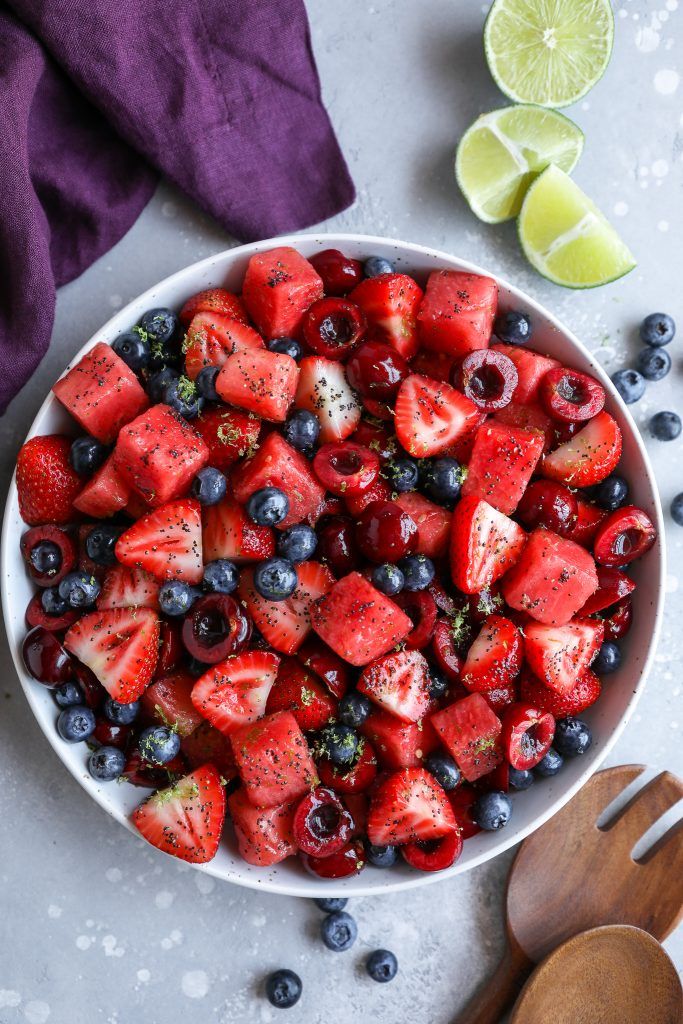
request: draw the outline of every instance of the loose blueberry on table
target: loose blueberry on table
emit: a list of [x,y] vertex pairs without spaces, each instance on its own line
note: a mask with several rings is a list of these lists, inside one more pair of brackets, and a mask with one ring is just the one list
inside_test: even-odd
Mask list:
[[[452,866],[469,836],[505,827],[522,792],[589,748],[592,734],[582,715],[600,698],[600,675],[617,671],[633,612],[629,563],[647,554],[657,538],[651,519],[629,500],[628,466],[619,466],[623,441],[600,382],[534,348],[534,322],[525,310],[498,309],[497,285],[488,277],[437,269],[419,283],[372,253],[363,264],[331,249],[309,260],[285,246],[251,257],[239,295],[216,287],[191,296],[181,310],[152,309],[111,345],[99,342],[54,385],[54,395],[74,419],[72,434],[34,437],[20,449],[17,471],[19,506],[26,525],[20,551],[37,592],[29,604],[23,655],[29,675],[54,691],[56,728],[66,743],[87,742],[82,759],[99,785],[119,778],[149,791],[131,818],[147,841],[182,860],[201,864],[215,857],[228,816],[241,857],[264,869],[292,856],[323,882],[391,868],[436,871]],[[649,356],[617,380],[627,402],[661,372],[674,325],[660,313],[642,325]],[[324,900],[323,940],[336,951],[355,940],[355,924],[340,900]],[[273,1005],[292,1006],[301,995],[301,980],[281,970],[267,980]],[[387,982],[397,972],[394,954],[378,949],[367,962],[370,977]],[[683,498],[673,514],[683,520]]]

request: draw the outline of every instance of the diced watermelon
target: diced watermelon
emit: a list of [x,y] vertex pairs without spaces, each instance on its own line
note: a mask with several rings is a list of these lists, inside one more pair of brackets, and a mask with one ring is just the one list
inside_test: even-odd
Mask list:
[[289,355],[263,350],[252,349],[247,351],[238,351],[226,358],[216,381],[216,390],[225,403],[258,415],[268,421],[281,422],[286,419],[287,413],[296,393],[299,374],[299,369],[294,359]]
[[378,709],[372,711],[361,726],[360,731],[371,743],[383,768],[391,770],[406,767],[416,767],[421,765],[425,757],[439,746],[439,739],[429,719],[425,718],[418,723],[402,721],[393,714]]
[[604,637],[604,628],[601,620],[585,618],[571,621],[562,627],[529,622],[524,631],[524,648],[526,661],[534,675],[547,686],[561,695],[565,695],[573,690],[578,680],[589,666],[600,647]]
[[185,373],[191,380],[195,380],[201,370],[208,366],[222,367],[230,354],[239,351],[264,348],[264,341],[255,330],[234,318],[211,312],[200,312],[191,320],[183,347],[185,354]]
[[273,652],[256,650],[236,654],[213,666],[195,681],[191,694],[191,700],[197,711],[222,733],[228,736],[242,726],[255,721],[264,715],[268,696],[275,681],[280,660]]
[[425,294],[418,315],[418,331],[423,348],[436,352],[444,352],[461,358],[472,351],[488,347],[497,306],[497,284],[492,278],[458,271],[440,270],[430,273]]
[[320,424],[320,442],[325,443],[347,439],[356,429],[361,419],[361,405],[355,393],[347,381],[342,364],[319,356],[308,356],[301,359],[299,380],[294,403],[296,408],[308,410],[318,417]]
[[195,681],[189,673],[181,669],[176,672],[158,679],[148,686],[141,699],[143,709],[150,718],[173,729],[182,737],[188,737],[204,720],[192,703],[191,694]]
[[524,404],[513,400],[508,405],[494,413],[493,421],[513,427],[521,428],[526,431],[537,432],[543,434],[543,451],[549,451],[555,441],[555,431],[553,422],[540,405],[535,402]]
[[267,716],[254,723],[243,726],[231,734],[230,740],[239,774],[249,801],[257,807],[274,807],[301,797],[317,783],[316,769],[305,738],[292,713],[284,711]]
[[325,490],[315,476],[307,459],[285,441],[279,433],[271,432],[254,455],[248,460],[235,468],[232,475],[232,486],[235,499],[244,505],[255,491],[267,486],[277,487],[287,495],[290,504],[288,516],[278,525],[281,530],[305,519],[316,511],[325,499]]
[[298,586],[287,600],[275,601],[268,600],[258,593],[253,584],[253,571],[242,570],[238,591],[257,627],[268,642],[277,650],[287,654],[294,654],[303,643],[311,629],[311,610],[317,600],[328,592],[334,583],[334,577],[325,565],[312,561],[297,565]]
[[216,729],[207,720],[203,720],[189,735],[181,738],[181,751],[190,768],[194,769],[208,763],[213,765],[223,778],[229,781],[237,777],[237,771],[231,745],[229,739]]
[[370,326],[378,331],[383,339],[387,341],[406,359],[411,359],[418,350],[417,324],[416,320],[423,294],[421,289],[411,277],[403,274],[388,273],[365,279],[351,292],[350,299],[362,309]]
[[105,518],[111,516],[125,508],[130,498],[130,489],[116,469],[113,456],[109,456],[104,463],[86,483],[73,502],[74,507],[85,514],[98,518]]
[[217,405],[203,409],[199,416],[193,422],[193,428],[207,446],[209,453],[209,465],[223,471],[231,467],[240,458],[253,454],[257,447],[262,422],[252,413]]
[[500,737],[502,726],[500,721],[481,694],[473,693],[431,716],[431,723],[468,782],[472,782],[491,772],[503,759]]
[[492,349],[505,355],[513,361],[518,373],[518,382],[512,397],[515,403],[526,404],[535,402],[538,396],[540,382],[548,371],[561,366],[560,361],[523,346],[498,343],[492,345]]
[[489,421],[478,430],[462,491],[463,497],[474,496],[484,500],[499,511],[507,515],[514,512],[526,488],[543,451],[544,439],[542,434]]
[[404,650],[381,658],[366,667],[362,673],[357,685],[358,690],[380,706],[405,722],[417,722],[423,718],[430,706],[431,700],[429,693],[430,680],[428,663],[422,654],[415,650]]
[[553,625],[562,625],[569,622],[598,587],[598,579],[594,560],[590,554],[571,540],[539,528],[532,532],[518,562],[508,573],[502,583],[502,591],[506,601],[512,608],[526,612],[536,621]]
[[411,373],[402,383],[396,399],[395,412],[395,427],[398,440],[411,455],[421,458],[444,453],[460,438],[467,433],[480,414],[476,406],[466,397],[447,384]]
[[297,334],[304,314],[313,302],[323,297],[323,282],[310,263],[292,247],[279,247],[252,256],[247,267],[243,285],[243,299],[246,309],[262,335],[267,339],[283,336],[293,336]]
[[226,558],[239,564],[251,561],[259,561],[272,557],[275,552],[275,541],[273,531],[268,527],[255,524],[247,515],[243,507],[230,497],[226,497],[223,501],[211,506],[204,506],[202,510],[203,534],[203,556],[206,563],[222,558]]
[[288,803],[267,808],[254,806],[248,799],[245,788],[240,788],[228,797],[228,808],[233,824],[240,854],[247,863],[265,868],[278,863],[297,852],[293,836],[293,819],[296,803]]
[[418,527],[418,535],[416,551],[434,559],[439,558],[446,554],[448,550],[451,526],[452,512],[432,502],[417,492],[406,492],[398,495],[395,502],[402,510],[408,513]]

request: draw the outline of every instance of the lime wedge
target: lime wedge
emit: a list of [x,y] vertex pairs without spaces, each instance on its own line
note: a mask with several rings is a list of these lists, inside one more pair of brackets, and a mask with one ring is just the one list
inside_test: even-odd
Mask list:
[[525,254],[536,270],[556,284],[573,288],[590,288],[615,280],[635,268],[635,259],[599,209],[563,171],[551,165],[529,186],[518,221],[519,238]]
[[533,105],[518,105],[500,109],[481,115],[468,129],[459,143],[456,155],[455,171],[458,184],[474,213],[485,222],[498,223],[517,216],[527,189],[536,176],[552,162],[568,173],[574,168],[582,152],[584,137],[579,127],[562,114]]
[[548,107],[561,107],[573,103],[587,93],[603,74],[611,54],[614,30],[613,14],[609,0],[495,0],[486,20],[484,35],[485,53],[491,73],[499,88],[515,102],[532,103]]

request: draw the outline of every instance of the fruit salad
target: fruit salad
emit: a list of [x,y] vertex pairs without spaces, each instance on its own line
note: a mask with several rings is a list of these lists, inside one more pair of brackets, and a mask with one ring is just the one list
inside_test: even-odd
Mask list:
[[524,310],[498,308],[498,285],[488,277],[443,268],[418,281],[375,255],[362,263],[332,249],[306,259],[291,247],[280,247],[251,256],[239,295],[217,287],[192,295],[180,310],[154,308],[110,344],[98,342],[54,385],[53,393],[74,420],[70,435],[33,436],[19,452],[16,476],[25,567],[37,589],[26,610],[25,666],[30,675],[55,693],[57,731],[65,743],[83,743],[83,760],[98,785],[122,780],[145,791],[131,821],[152,845],[187,862],[204,863],[215,857],[225,830],[247,863],[265,868],[293,856],[320,879],[335,879],[404,862],[419,872],[449,868],[476,831],[504,828],[514,809],[512,792],[537,785],[591,745],[591,730],[580,715],[600,698],[602,677],[618,669],[635,586],[627,567],[653,547],[656,531],[646,512],[628,502],[628,481],[618,473],[623,439],[600,382],[535,348],[533,321]]

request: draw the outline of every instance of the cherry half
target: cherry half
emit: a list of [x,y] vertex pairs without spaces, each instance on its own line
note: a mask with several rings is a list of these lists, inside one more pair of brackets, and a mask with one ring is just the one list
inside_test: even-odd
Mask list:
[[405,861],[411,866],[421,871],[439,871],[450,867],[461,855],[463,848],[463,839],[460,830],[456,830],[438,839],[411,842],[401,847],[401,852]]
[[348,517],[334,516],[322,519],[316,527],[318,538],[317,555],[330,566],[333,573],[340,577],[358,568],[360,561],[353,522]]
[[454,813],[460,834],[463,840],[470,838],[481,831],[480,827],[474,821],[471,815],[471,809],[478,798],[478,793],[471,785],[461,784],[455,789],[448,792],[447,796]]
[[310,257],[309,261],[322,279],[325,294],[331,296],[343,296],[349,293],[362,279],[363,275],[362,263],[345,255],[341,251],[334,249],[327,249]]
[[627,596],[617,603],[609,610],[609,614],[603,619],[605,641],[616,641],[626,636],[631,627],[633,617],[631,596]]
[[459,680],[463,664],[463,659],[457,649],[454,638],[451,619],[443,617],[438,619],[435,625],[432,641],[432,650],[437,664],[451,682],[455,682]]
[[504,752],[508,763],[517,770],[529,770],[537,765],[543,758],[551,746],[555,731],[555,719],[549,712],[545,712],[528,703],[511,704],[503,714],[501,738]]
[[517,512],[518,517],[523,524],[530,528],[541,526],[565,537],[573,531],[578,515],[578,503],[576,497],[567,487],[551,481],[539,479],[530,482],[518,505]]
[[80,616],[81,610],[68,608],[65,612],[59,615],[54,615],[46,613],[43,607],[41,593],[40,591],[32,597],[26,610],[25,617],[26,623],[29,629],[39,625],[52,632],[58,632],[68,629]]
[[579,612],[579,616],[588,616],[608,608],[633,592],[636,585],[634,581],[619,569],[601,565],[597,565],[598,588],[587,600]]
[[346,794],[363,792],[373,783],[377,775],[378,767],[377,759],[373,748],[367,739],[363,739],[360,744],[358,754],[353,764],[349,767],[337,767],[326,757],[320,759],[317,764],[319,777],[322,783],[340,793]]
[[240,605],[229,595],[214,592],[197,600],[184,620],[182,630],[182,642],[191,656],[207,664],[215,664],[244,648],[250,638],[252,626],[250,619]]
[[318,857],[311,855],[302,854],[301,858],[304,865],[309,871],[319,877],[326,879],[337,879],[351,876],[359,873],[365,865],[365,858],[363,845],[360,840],[354,840],[337,852],[325,857]]
[[302,327],[303,337],[309,349],[316,354],[333,360],[345,361],[363,336],[367,326],[365,315],[357,305],[343,298],[330,297],[321,299],[313,303],[305,314]]
[[350,441],[344,441],[325,444],[318,450],[313,461],[313,469],[318,478],[328,491],[337,496],[354,495],[367,491],[379,476],[380,462],[378,455],[370,449]]
[[561,367],[549,370],[543,377],[539,389],[541,402],[550,416],[565,422],[579,422],[591,419],[603,409],[605,401],[605,392],[601,384],[592,377],[575,370]]
[[351,683],[349,667],[338,655],[313,633],[309,637],[298,650],[297,656],[305,666],[323,680],[334,697],[341,699],[347,691]]
[[418,528],[411,516],[392,501],[375,501],[362,512],[356,528],[356,538],[361,551],[366,558],[377,563],[394,562],[415,550],[418,540]]
[[324,787],[319,787],[302,798],[295,811],[293,821],[293,833],[295,842],[301,852],[317,858],[325,858],[339,852],[348,843],[353,831],[353,818],[333,791]]
[[631,505],[620,508],[611,513],[599,526],[595,535],[593,548],[596,561],[604,566],[615,567],[630,563],[647,552],[654,545],[656,538],[656,530],[648,515],[636,506]]
[[394,602],[407,614],[415,626],[404,640],[407,649],[423,649],[430,643],[433,637],[436,623],[438,610],[434,597],[427,591],[408,591],[404,590],[393,598]]
[[27,633],[22,646],[22,654],[25,667],[32,677],[47,686],[54,687],[72,679],[74,675],[73,665],[70,656],[55,636],[44,628],[38,625]]
[[512,360],[502,353],[487,349],[480,349],[468,354],[454,370],[452,375],[453,385],[457,388],[479,408],[487,412],[495,411],[503,408],[509,404],[518,383],[518,371]]
[[158,659],[154,674],[154,680],[162,678],[172,672],[178,665],[183,655],[182,625],[177,619],[172,621],[165,619],[160,620],[159,649]]
[[375,399],[381,402],[386,402],[394,397],[400,385],[410,372],[407,361],[387,342],[377,339],[372,339],[364,342],[349,358],[346,369],[347,378],[352,387],[366,399]]

